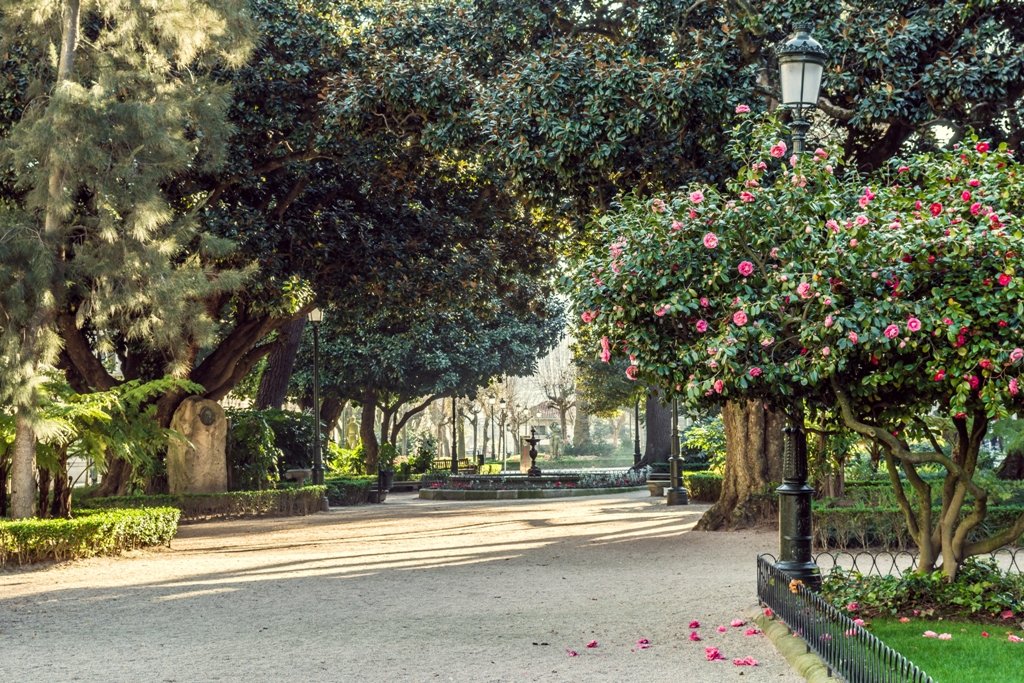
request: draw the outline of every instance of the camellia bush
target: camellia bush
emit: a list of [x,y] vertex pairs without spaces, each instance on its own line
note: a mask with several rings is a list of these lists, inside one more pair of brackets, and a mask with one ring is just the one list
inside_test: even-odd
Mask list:
[[[950,579],[968,556],[991,551],[1024,533],[1024,515],[998,533],[982,533],[989,494],[975,479],[981,442],[990,422],[1020,410],[1024,304],[1021,299],[1021,208],[1024,186],[1020,165],[1006,148],[975,140],[963,148],[896,161],[869,178],[846,169],[827,146],[794,156],[776,120],[749,115],[741,105],[728,149],[741,170],[726,187],[692,186],[671,197],[625,197],[618,209],[598,219],[608,241],[581,257],[572,285],[583,331],[602,358],[629,357],[628,378],[642,378],[693,404],[757,398],[798,416],[804,403],[838,411],[847,427],[883,446],[889,477],[898,485],[901,473],[912,484],[912,497],[896,485],[897,497],[919,551],[921,572],[940,567]],[[931,507],[931,486],[918,472],[927,463],[944,468],[940,509]]]

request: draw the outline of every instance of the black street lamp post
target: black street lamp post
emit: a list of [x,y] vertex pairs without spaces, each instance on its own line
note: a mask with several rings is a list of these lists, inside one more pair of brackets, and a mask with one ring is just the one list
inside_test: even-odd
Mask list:
[[496,454],[495,447],[496,449],[495,434],[495,406],[497,402],[496,397],[492,395],[488,399],[488,404],[490,407],[491,447],[491,458],[496,460]]
[[639,411],[640,399],[638,395],[636,399],[634,409],[634,454],[633,452],[634,467],[639,465],[641,459],[640,444],[639,419]]
[[[308,312],[307,319],[313,328],[313,411],[313,458],[312,479],[314,485],[324,485],[324,475],[323,458],[321,442],[320,401],[319,354],[319,327],[323,319],[323,313],[321,309],[315,308]],[[325,494],[320,504],[323,511],[328,511],[329,503]]]
[[505,431],[506,409],[507,403],[505,399],[501,399],[499,403],[500,407],[499,434],[500,450],[502,462],[502,470],[504,470],[507,460],[507,455],[505,437]]
[[688,505],[688,493],[683,485],[681,467],[681,460],[679,453],[678,408],[678,401],[673,397],[671,424],[672,435],[671,456],[669,460],[670,468],[670,486],[666,492],[666,505]]
[[[778,488],[779,502],[780,557],[776,567],[813,588],[821,587],[821,574],[812,557],[812,529],[811,502],[814,491],[807,483],[808,472],[806,438],[803,426],[803,416],[798,402],[791,406],[788,426],[784,430],[785,446],[783,468],[783,482]],[[810,36],[811,24],[799,24],[794,37],[778,49],[783,107],[790,109],[794,113],[791,121],[793,152],[798,155],[803,153],[806,133],[809,128],[808,113],[817,103],[824,66],[828,56],[823,47]]]
[[481,408],[478,403],[474,403],[471,410],[473,414],[472,422],[474,427],[473,448],[474,456],[476,457],[478,466],[482,466],[484,463],[484,458],[482,453],[478,451],[477,440],[478,424]]
[[450,472],[454,475],[458,475],[458,459],[457,436],[457,421],[458,417],[457,404],[457,398],[453,394],[452,401],[452,417],[453,421],[451,445],[451,459]]

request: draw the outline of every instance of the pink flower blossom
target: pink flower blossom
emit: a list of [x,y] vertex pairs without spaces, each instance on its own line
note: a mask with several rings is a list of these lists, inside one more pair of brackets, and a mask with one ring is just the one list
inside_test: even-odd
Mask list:
[[839,233],[840,227],[837,221],[833,219],[828,219],[825,224],[826,227],[834,233]]
[[701,641],[702,639],[696,631],[691,631],[689,638],[690,641],[697,642]]
[[1008,641],[1010,642],[1017,643],[1022,642],[1022,638],[1013,634],[1009,634],[1008,637]]
[[715,393],[721,394],[724,389],[724,382],[720,379],[716,379],[713,384],[713,389]]
[[977,376],[972,374],[965,377],[969,387],[972,390],[977,390],[980,385],[980,380]]
[[852,238],[849,240],[849,244],[850,248],[855,248],[858,244],[859,243],[857,239],[856,238]]
[[707,331],[708,327],[708,322],[702,319],[697,321],[695,325],[696,329],[699,333],[703,333]]
[[902,623],[908,623],[910,622],[910,618],[905,616],[903,616],[899,618],[899,622]]
[[711,661],[724,660],[724,656],[720,652],[717,647],[705,647],[705,656],[707,661]]
[[857,344],[859,340],[857,333],[853,331],[850,331],[847,336],[847,337],[852,344]]
[[968,181],[968,185],[973,188],[975,188],[979,187],[981,183],[978,179],[971,179]]
[[586,644],[586,647],[590,649],[597,648],[599,644],[597,640],[592,640]]
[[579,655],[580,654],[576,651],[571,649],[567,649],[566,652],[569,657],[578,657]]
[[791,167],[795,167],[797,164],[799,159],[797,155],[793,154],[794,155],[791,155],[789,159],[789,163]]
[[990,634],[986,631],[982,631],[980,635],[984,638],[989,638],[990,636]]
[[698,190],[690,193],[689,198],[691,202],[696,204],[702,202],[704,199],[704,195],[702,191]]
[[610,362],[611,353],[610,352],[610,343],[608,337],[604,336],[600,341],[602,349],[600,356],[602,361],[606,363]]
[[852,601],[854,602],[851,602],[846,605],[846,609],[851,612],[854,612],[859,610],[859,605],[856,601]]
[[777,259],[779,255],[779,248],[777,247],[772,247],[769,252],[769,256],[773,259]]
[[763,612],[765,617],[769,618],[773,618],[774,614],[773,610],[770,608],[765,607]]
[[891,324],[885,328],[883,335],[889,339],[893,339],[899,336],[900,330],[898,326],[894,324]]
[[597,316],[597,312],[589,311],[585,311],[580,315],[584,323],[589,323],[593,321]]
[[767,168],[767,163],[763,161],[758,161],[760,162],[755,162],[751,164],[751,169],[755,171],[765,171]]
[[684,225],[681,221],[677,220],[673,220],[671,224],[671,231],[679,231],[683,229]]
[[964,190],[961,194],[961,199],[966,202],[967,202],[971,201],[972,197],[972,195],[970,191]]
[[655,308],[654,313],[656,317],[662,317],[669,311],[669,307],[665,305],[662,305]]
[[951,634],[949,633],[942,633],[936,637],[940,640],[951,640],[952,638]]
[[898,167],[897,172],[900,173],[904,173],[910,171],[909,167],[905,165],[902,165]]
[[754,265],[749,261],[743,261],[739,263],[737,268],[739,273],[744,277],[748,277],[753,273],[754,269]]
[[937,371],[933,377],[933,381],[942,381],[945,379],[946,373],[945,369],[941,369]]
[[981,211],[982,205],[978,202],[974,202],[970,207],[970,213],[976,217]]
[[744,191],[740,193],[740,199],[745,203],[750,203],[755,201],[755,196],[748,191]]
[[930,630],[927,630],[923,632],[922,636],[926,638],[937,638],[938,636],[939,635],[935,632]]
[[734,658],[732,663],[736,666],[758,666],[759,664],[758,660],[750,656],[740,658]]
[[735,107],[735,114],[744,114],[750,112],[750,107],[744,104],[740,104]]
[[727,632],[728,628],[723,625],[721,625],[716,628],[717,633],[723,633]]
[[737,618],[732,620],[730,625],[733,627],[739,627],[744,626],[746,622],[742,619]]
[[692,629],[700,628],[700,622],[697,620],[692,620],[689,624],[689,628]]
[[717,247],[719,243],[718,238],[713,232],[708,232],[703,238],[703,245],[709,249],[713,249]]
[[1012,279],[1011,276],[1005,273],[1000,273],[997,279],[999,285],[1004,287],[1009,285]]
[[1019,386],[1017,378],[1011,378],[1008,383],[1008,390],[1010,395],[1014,396],[1018,395],[1019,391]]
[[744,633],[745,636],[752,636],[761,635],[762,631],[756,627],[752,627],[746,629]]
[[825,316],[824,322],[824,326],[827,328],[831,327],[834,323],[834,319],[832,315],[830,314]]
[[771,147],[770,151],[770,155],[775,158],[781,158],[785,155],[787,150],[787,146],[784,141],[780,141]]
[[763,371],[760,367],[755,367],[750,368],[748,372],[751,377],[755,378],[761,376]]
[[866,626],[866,622],[861,618],[857,618],[853,620],[855,625],[862,627]]
[[743,326],[748,322],[748,318],[746,313],[742,310],[738,310],[733,314],[732,319],[733,323],[738,326]]
[[650,641],[646,638],[641,638],[637,641],[636,645],[638,649],[648,649],[651,645]]
[[869,220],[867,216],[862,214],[858,214],[854,219],[855,225],[859,226],[863,226],[869,223]]
[[916,332],[920,330],[922,326],[920,320],[915,317],[910,317],[907,322],[907,326],[908,330],[912,332]]
[[820,147],[814,150],[813,154],[816,158],[821,159],[825,159],[828,157],[828,153]]
[[657,213],[663,213],[667,211],[667,206],[663,199],[656,198],[651,201],[651,210]]
[[634,381],[637,380],[638,374],[638,366],[634,365],[628,365],[625,371],[627,378]]
[[933,202],[929,207],[929,211],[933,217],[936,217],[942,213],[943,207],[941,203],[937,202]]
[[989,151],[990,147],[987,142],[980,142],[975,146],[976,151],[983,154]]
[[827,357],[829,356],[831,351],[829,346],[826,346],[822,348],[821,352],[822,356]]
[[811,285],[807,282],[801,282],[797,287],[796,291],[799,296],[804,299],[810,298],[812,295]]

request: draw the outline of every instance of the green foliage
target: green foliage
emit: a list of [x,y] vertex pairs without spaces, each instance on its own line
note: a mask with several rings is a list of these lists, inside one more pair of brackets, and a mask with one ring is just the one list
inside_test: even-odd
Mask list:
[[313,462],[313,448],[314,430],[313,419],[308,413],[275,409],[269,409],[262,411],[263,418],[274,432],[275,445],[283,452],[277,463],[281,473],[288,469],[311,469]]
[[413,473],[424,473],[431,470],[433,461],[437,454],[437,445],[436,438],[427,431],[417,433],[414,439],[414,453],[410,459],[411,468]]
[[121,496],[90,499],[82,505],[91,509],[171,507],[180,510],[182,521],[195,521],[222,518],[306,515],[319,512],[325,490],[324,486],[306,486],[299,488],[288,488],[273,490],[249,491],[203,494],[180,494]]
[[39,519],[11,521],[0,520],[0,565],[20,565],[44,561],[63,561],[101,555],[112,555],[136,548],[157,545],[169,545],[177,530],[180,510],[168,507],[153,507],[146,509],[115,509],[100,511],[79,511],[73,519]]
[[333,443],[328,443],[328,450],[331,456],[328,468],[330,472],[346,475],[366,475],[364,449],[361,443],[352,449],[347,449]]
[[723,477],[719,474],[712,472],[685,472],[683,476],[684,486],[688,492],[689,498],[695,501],[711,503],[717,502],[721,494]]
[[377,476],[351,476],[347,477],[332,477],[325,480],[328,500],[331,506],[346,506],[367,503],[369,498],[370,491],[376,489],[377,483]]
[[953,583],[940,571],[924,573],[906,573],[902,577],[888,576],[866,576],[836,568],[823,582],[821,592],[824,597],[842,610],[850,603],[857,603],[859,613],[863,616],[908,614],[912,612],[931,617],[958,617],[970,616],[981,619],[1005,621],[1000,616],[1005,609],[1015,614],[1024,613],[1024,575],[1017,573],[1004,573],[992,559],[970,558],[962,566]]
[[726,451],[726,443],[724,425],[720,416],[716,416],[701,420],[686,429],[681,436],[681,455],[688,461],[700,461],[709,463],[710,469],[720,474],[724,471]]
[[275,432],[261,410],[229,410],[228,417],[230,425],[227,442],[227,455],[231,486],[232,490],[260,490],[273,487],[279,479],[278,463],[283,457],[283,451],[277,446]]
[[393,470],[395,465],[395,461],[398,455],[398,449],[391,443],[386,442],[382,444],[381,443],[378,455],[378,463],[380,468],[384,470]]

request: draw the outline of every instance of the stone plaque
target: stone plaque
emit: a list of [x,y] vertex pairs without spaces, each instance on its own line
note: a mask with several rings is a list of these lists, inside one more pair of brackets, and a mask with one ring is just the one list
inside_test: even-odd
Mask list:
[[166,465],[170,493],[206,493],[223,492],[227,490],[227,464],[225,451],[227,431],[227,423],[223,409],[214,401],[194,396],[184,400],[175,412],[170,427],[182,437],[172,438],[168,450]]

